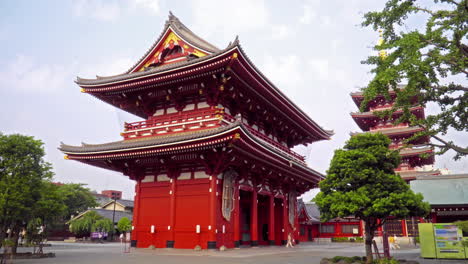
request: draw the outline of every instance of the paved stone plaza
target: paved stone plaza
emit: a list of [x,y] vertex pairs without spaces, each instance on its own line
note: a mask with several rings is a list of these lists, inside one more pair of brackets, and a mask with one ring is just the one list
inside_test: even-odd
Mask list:
[[[311,264],[316,263],[318,264],[323,257],[332,257],[338,255],[349,256],[364,255],[364,249],[362,244],[345,244],[340,243],[326,244],[304,243],[295,247],[294,249],[290,249],[283,247],[266,247],[233,249],[222,252],[218,251],[201,251],[170,249],[136,249],[132,248],[131,253],[123,253],[123,249],[119,243],[95,244],[67,243],[52,243],[52,247],[45,249],[45,252],[52,252],[56,253],[56,258],[28,260],[15,260],[15,264],[23,263],[27,264],[54,263],[71,263],[75,264],[86,263],[110,263],[114,264],[125,263],[163,263],[167,264],[184,263],[196,264],[200,263],[207,264],[222,263],[231,264],[238,263],[293,264],[306,263]],[[416,260],[420,263],[450,263],[455,264],[462,263],[467,264],[468,261],[444,260],[429,260],[419,259],[419,249],[413,248],[395,251],[391,254],[398,259]]]

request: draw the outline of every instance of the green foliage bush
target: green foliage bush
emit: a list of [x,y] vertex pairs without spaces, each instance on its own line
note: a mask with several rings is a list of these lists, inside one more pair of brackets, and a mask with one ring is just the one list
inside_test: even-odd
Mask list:
[[78,236],[87,236],[91,232],[99,231],[108,232],[113,232],[113,225],[111,220],[103,218],[103,217],[94,211],[89,211],[80,218],[74,220],[69,223],[69,228],[71,232]]
[[332,240],[332,242],[349,242],[349,238],[347,237],[334,237],[330,240]]
[[92,226],[92,232],[104,232],[113,233],[114,228],[113,225],[112,221],[110,219],[104,218],[106,219],[100,219],[95,222]]
[[131,230],[131,221],[126,217],[122,217],[117,224],[117,229],[122,233],[127,232]]
[[386,258],[381,258],[383,259],[378,259],[374,260],[373,264],[398,264],[401,263],[397,260],[392,258],[388,259]]

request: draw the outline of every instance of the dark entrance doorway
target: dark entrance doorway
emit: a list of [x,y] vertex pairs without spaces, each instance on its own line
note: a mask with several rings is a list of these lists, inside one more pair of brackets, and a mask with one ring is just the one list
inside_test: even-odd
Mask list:
[[258,198],[258,221],[257,219],[259,245],[269,245],[269,196],[261,195],[259,193]]
[[283,208],[284,204],[283,203],[283,199],[275,198],[274,201],[274,214],[275,220],[274,218],[275,226],[275,237],[274,235],[276,245],[282,245],[284,240],[283,219],[284,221]]
[[241,245],[250,245],[251,243],[251,215],[252,193],[247,191],[240,190],[240,202],[239,200],[240,208],[240,235]]

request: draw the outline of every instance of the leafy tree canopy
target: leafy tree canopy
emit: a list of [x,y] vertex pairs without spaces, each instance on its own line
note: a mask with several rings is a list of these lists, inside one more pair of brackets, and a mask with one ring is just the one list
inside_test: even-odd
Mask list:
[[[0,134],[0,242],[5,238],[7,229],[11,229],[10,235],[14,233],[19,233],[21,227],[30,220],[36,217],[36,213],[49,218],[50,214],[45,212],[44,207],[61,207],[57,205],[48,204],[47,199],[42,194],[42,188],[44,181],[50,180],[53,175],[50,164],[43,160],[45,153],[43,148],[43,144],[40,140],[36,140],[32,137],[17,134],[7,135]],[[35,211],[35,207],[39,201],[43,201],[40,205],[41,209]]]
[[336,150],[325,179],[320,182],[320,193],[316,196],[315,201],[321,211],[321,221],[326,221],[338,217],[354,216],[365,221],[366,233],[366,250],[368,258],[372,258],[371,243],[374,233],[380,225],[384,224],[387,219],[391,217],[403,218],[413,216],[424,216],[429,213],[430,207],[428,203],[424,202],[421,194],[414,194],[404,180],[394,173],[394,169],[399,165],[400,160],[398,152],[389,150],[390,140],[387,136],[380,134],[373,134],[367,133],[354,136],[346,143],[344,149]]
[[110,232],[110,233],[114,231],[114,229],[112,221],[103,217],[94,211],[88,211],[82,217],[73,220],[69,222],[69,228],[71,232],[78,236],[87,236],[91,232]]
[[[414,0],[389,0],[382,11],[365,13],[362,26],[372,26],[374,30],[382,29],[384,41],[382,45],[377,45],[376,49],[385,49],[389,51],[388,57],[371,56],[362,63],[376,66],[372,70],[375,76],[364,90],[365,99],[361,109],[362,111],[368,102],[380,94],[389,97],[388,91],[392,88],[396,93],[397,97],[394,109],[403,108],[405,113],[395,122],[409,121],[412,125],[424,127],[426,131],[415,136],[430,135],[437,143],[433,144],[438,150],[438,154],[442,154],[449,150],[456,151],[454,158],[458,159],[468,154],[467,141],[452,142],[444,137],[449,130],[458,131],[464,133],[468,132],[468,88],[466,80],[468,73],[467,67],[468,59],[467,33],[468,29],[468,5],[467,0],[435,0],[431,3]],[[426,119],[418,120],[407,110],[416,96],[422,106],[432,103],[438,106],[440,111],[436,114],[428,115]],[[424,26],[413,21],[425,21]],[[397,85],[401,83],[406,83],[403,88]]]
[[69,184],[64,184],[59,187],[59,192],[67,208],[65,214],[65,219],[70,219],[72,215],[76,216],[80,213],[85,211],[89,208],[95,207],[98,205],[95,199],[90,190],[86,188],[84,184],[78,184],[73,183]]
[[130,231],[132,226],[131,223],[131,222],[127,217],[123,217],[118,221],[117,225],[117,229],[122,233]]

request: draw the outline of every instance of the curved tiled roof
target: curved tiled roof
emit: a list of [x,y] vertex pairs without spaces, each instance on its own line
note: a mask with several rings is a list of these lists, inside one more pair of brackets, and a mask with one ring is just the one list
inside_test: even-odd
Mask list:
[[424,153],[428,153],[433,151],[433,148],[429,146],[426,146],[417,148],[416,147],[410,148],[405,148],[400,150],[399,152],[401,156],[408,156],[420,154]]
[[195,34],[187,27],[182,23],[181,23],[179,19],[170,12],[169,13],[169,17],[165,24],[165,26],[159,37],[157,39],[144,55],[140,59],[134,66],[129,69],[126,73],[130,73],[140,64],[147,58],[160,42],[164,36],[168,29],[170,29],[184,40],[190,44],[200,49],[209,53],[215,53],[221,51],[217,47],[206,41]]
[[413,126],[409,127],[399,127],[382,129],[364,132],[354,132],[350,133],[352,136],[361,134],[366,133],[381,133],[385,135],[394,135],[398,134],[415,133],[421,131],[425,130],[424,129],[419,127]]
[[[124,73],[111,76],[96,76],[96,79],[89,79],[77,77],[76,84],[90,84],[99,83],[100,80],[105,82],[118,80],[141,75],[146,75],[144,74],[135,74],[139,72],[131,74],[134,69],[144,61],[149,56],[162,40],[168,29],[172,30],[176,34],[188,43],[208,53],[208,55],[213,55],[218,54],[227,49],[221,50],[198,36],[195,34],[187,27],[175,16],[170,11],[169,17],[165,24],[164,28],[160,35],[143,56],[128,70]],[[196,62],[197,58],[192,60],[169,64],[169,65],[162,65],[146,72],[155,72],[164,70],[170,68],[181,66],[188,62]],[[173,67],[166,67],[171,65]]]
[[[373,110],[375,111],[359,112],[353,112],[349,114],[353,117],[372,117],[377,116],[373,113],[377,112],[381,112],[387,110],[391,110],[389,109],[380,110],[378,109]],[[411,107],[408,109],[412,112],[418,110],[424,109],[422,106],[418,105]],[[392,113],[394,114],[403,112],[403,110],[401,109],[397,109],[397,110]]]
[[127,151],[136,148],[145,148],[158,147],[158,145],[169,144],[176,144],[181,141],[188,140],[202,139],[203,137],[216,136],[224,132],[232,131],[238,128],[260,145],[268,149],[274,153],[291,162],[297,166],[314,174],[319,176],[320,178],[324,178],[323,174],[310,168],[301,161],[291,155],[279,150],[270,144],[258,138],[254,135],[250,133],[248,129],[244,126],[239,118],[236,121],[226,126],[216,128],[188,134],[164,137],[146,138],[131,140],[120,141],[94,145],[88,144],[82,144],[82,146],[71,146],[62,143],[59,149],[66,154],[83,155],[94,153],[98,154],[103,152],[118,151]]
[[161,136],[146,138],[134,139],[128,140],[124,140],[102,144],[88,144],[82,143],[82,146],[75,146],[67,145],[62,143],[59,148],[62,152],[67,153],[83,153],[98,152],[118,150],[123,150],[143,147],[152,146],[156,146],[164,144],[175,143],[180,141],[193,139],[200,138],[217,134],[228,130],[239,125],[241,121],[237,119],[236,121],[226,126],[219,127],[219,128],[203,130],[198,132],[186,133],[176,135],[172,136]]
[[95,79],[89,79],[77,77],[75,83],[81,86],[94,85],[101,85],[110,83],[114,82],[125,81],[129,79],[137,78],[141,78],[166,71],[171,70],[205,61],[223,54],[226,53],[235,47],[239,43],[235,42],[226,48],[218,51],[209,55],[198,58],[176,62],[155,67],[145,71],[121,74],[107,77],[99,77]]

